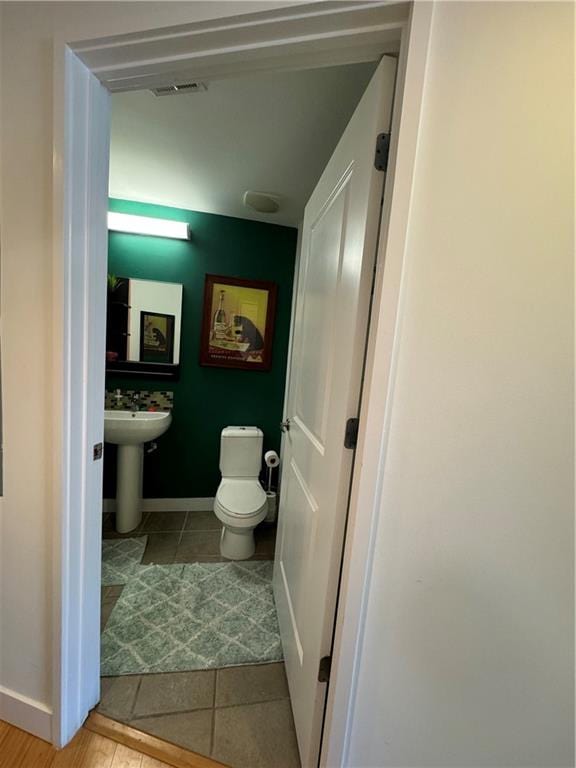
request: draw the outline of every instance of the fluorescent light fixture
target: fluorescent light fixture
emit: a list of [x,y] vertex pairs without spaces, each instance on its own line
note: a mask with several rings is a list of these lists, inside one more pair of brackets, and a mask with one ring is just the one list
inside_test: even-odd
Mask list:
[[108,212],[108,229],[115,231],[134,234],[186,240],[190,239],[188,223],[184,222],[169,220],[112,212]]

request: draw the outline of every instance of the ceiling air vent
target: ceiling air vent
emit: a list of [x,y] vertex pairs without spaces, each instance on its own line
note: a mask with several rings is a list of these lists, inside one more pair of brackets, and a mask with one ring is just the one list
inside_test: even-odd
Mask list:
[[193,82],[159,87],[151,89],[152,93],[157,96],[178,95],[203,91],[207,91],[207,84],[197,81]]

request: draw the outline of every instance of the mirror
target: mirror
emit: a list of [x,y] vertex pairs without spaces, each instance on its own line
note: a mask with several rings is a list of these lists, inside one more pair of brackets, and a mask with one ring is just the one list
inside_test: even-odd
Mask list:
[[108,284],[106,350],[107,371],[119,373],[149,374],[159,376],[176,377],[179,369],[183,285],[174,283],[121,277],[108,275]]

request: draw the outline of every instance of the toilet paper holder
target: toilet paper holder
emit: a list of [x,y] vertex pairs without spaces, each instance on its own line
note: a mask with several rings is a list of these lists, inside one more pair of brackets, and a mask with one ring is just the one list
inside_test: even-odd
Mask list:
[[279,466],[280,460],[278,454],[272,450],[268,450],[264,455],[264,460],[268,471],[267,472],[268,477],[267,490],[268,494],[272,492],[272,474],[273,470]]

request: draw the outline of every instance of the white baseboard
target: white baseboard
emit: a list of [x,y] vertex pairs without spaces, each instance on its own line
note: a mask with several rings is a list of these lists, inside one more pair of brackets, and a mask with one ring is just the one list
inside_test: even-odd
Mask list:
[[[142,500],[142,506],[143,512],[184,511],[212,511],[215,497],[194,497],[192,498],[146,498]],[[116,503],[114,499],[103,499],[103,513],[114,512]]]
[[48,742],[52,742],[52,712],[50,708],[43,704],[4,687],[0,685],[0,719],[9,723]]

